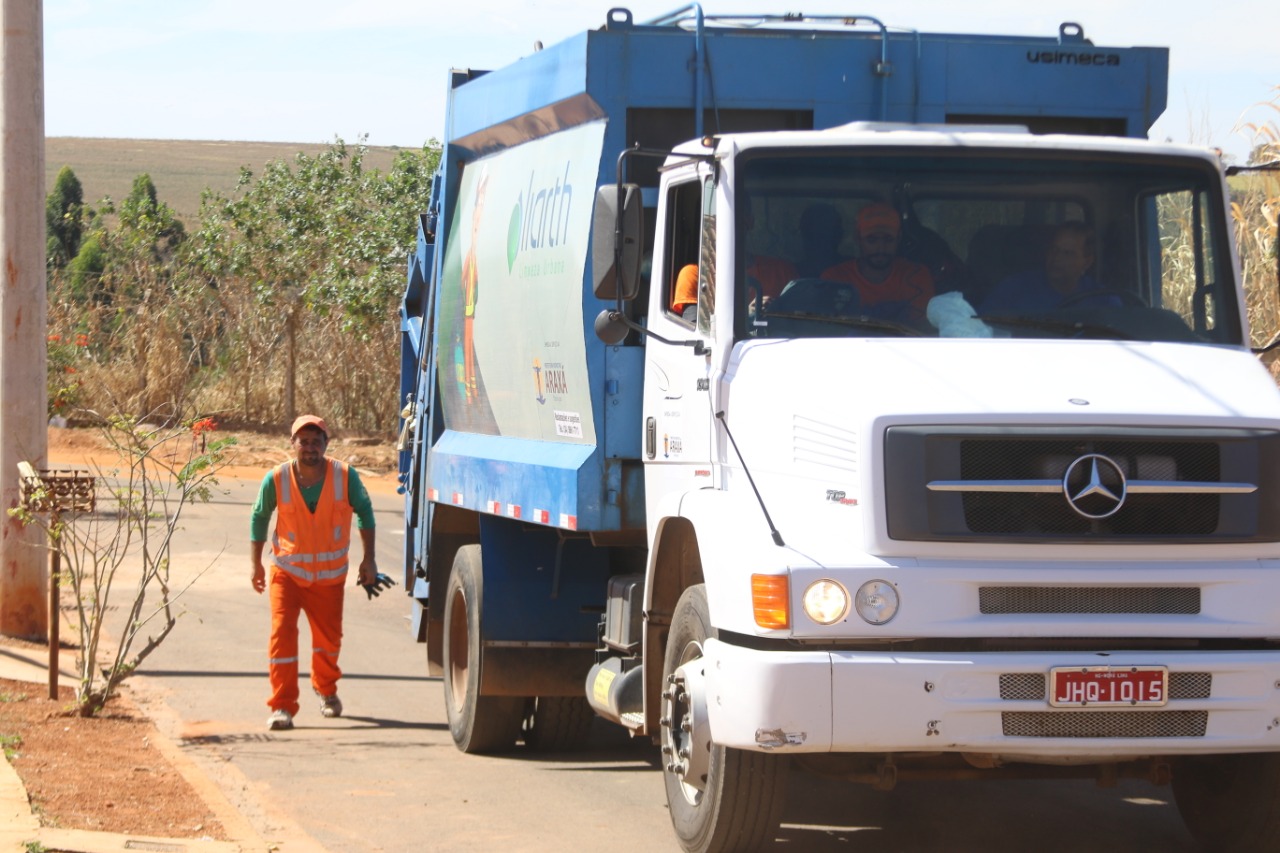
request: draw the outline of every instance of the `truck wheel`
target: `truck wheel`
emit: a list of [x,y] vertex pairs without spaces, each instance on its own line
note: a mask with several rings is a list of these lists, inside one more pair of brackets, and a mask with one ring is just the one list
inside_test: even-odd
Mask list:
[[480,545],[467,545],[458,549],[447,586],[443,644],[445,702],[450,731],[456,746],[465,753],[501,752],[512,748],[520,731],[523,714],[523,697],[481,696],[480,689],[483,654],[481,644],[481,625],[483,598],[483,577]]
[[786,757],[719,746],[710,742],[701,665],[703,641],[716,635],[709,618],[704,584],[687,588],[676,607],[665,651],[661,738],[665,788],[673,826],[683,849],[700,853],[755,850],[774,839],[784,803],[789,765]]
[[1256,851],[1280,849],[1280,753],[1247,754],[1180,758],[1173,766],[1172,787],[1179,812],[1190,833],[1209,851]]
[[565,752],[584,748],[590,733],[595,714],[585,697],[557,697],[538,697],[527,702],[522,737],[528,747],[539,752]]

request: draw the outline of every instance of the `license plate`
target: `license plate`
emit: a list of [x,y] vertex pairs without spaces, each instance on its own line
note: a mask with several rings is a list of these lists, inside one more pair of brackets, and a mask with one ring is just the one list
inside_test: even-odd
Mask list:
[[1055,707],[1107,707],[1164,706],[1168,698],[1168,669],[1162,666],[1102,667],[1063,667],[1050,669],[1050,704]]

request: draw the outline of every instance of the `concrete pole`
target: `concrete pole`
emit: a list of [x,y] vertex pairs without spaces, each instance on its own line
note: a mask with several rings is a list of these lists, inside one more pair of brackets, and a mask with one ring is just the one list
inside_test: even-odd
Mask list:
[[[42,0],[0,0],[0,257],[0,510],[17,506],[20,493],[18,463],[25,460],[38,468],[46,466],[47,440],[46,338],[47,334],[44,193],[44,113]],[[34,525],[25,527],[4,513],[0,524],[0,634],[41,639],[47,635],[46,592],[47,578],[43,531]]]

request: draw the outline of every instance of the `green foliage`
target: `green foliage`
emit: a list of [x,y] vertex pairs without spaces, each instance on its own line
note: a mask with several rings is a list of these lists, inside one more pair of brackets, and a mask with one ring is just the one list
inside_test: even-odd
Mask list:
[[107,257],[100,232],[93,232],[80,244],[79,251],[66,267],[66,282],[70,297],[79,302],[88,302],[100,293],[98,284],[106,267]]
[[46,198],[46,226],[48,242],[47,251],[50,268],[61,268],[79,253],[82,230],[82,218],[84,214],[83,191],[80,182],[71,168],[65,165],[58,173],[53,189]]
[[317,157],[299,153],[291,161],[271,161],[259,177],[243,169],[239,188],[233,199],[211,194],[203,200],[195,261],[212,278],[241,280],[261,307],[341,315],[345,330],[359,334],[382,333],[388,307],[401,293],[404,259],[414,242],[417,212],[427,195],[430,178],[438,162],[438,151],[426,148],[419,152],[401,152],[388,175],[364,168],[365,146],[348,147],[340,138]]
[[202,201],[200,227],[194,232],[187,256],[232,333],[221,339],[224,372],[242,391],[240,411],[249,420],[278,421],[286,415],[279,393],[255,394],[252,389],[298,387],[309,408],[319,409],[348,426],[387,430],[394,421],[397,361],[396,308],[403,287],[405,260],[415,243],[417,214],[424,204],[440,152],[434,148],[400,152],[387,174],[365,167],[365,145],[347,146],[340,138],[318,155],[298,154],[290,161],[271,161],[259,176],[243,168],[237,191],[230,196],[209,192]]
[[18,754],[22,741],[20,735],[8,735],[0,734],[0,747],[3,751],[4,757],[11,762]]
[[[50,348],[50,400],[62,414],[80,407],[162,416],[170,424],[194,407],[234,414],[244,421],[278,423],[286,413],[281,387],[297,388],[302,403],[350,429],[393,429],[399,361],[396,311],[403,287],[405,259],[415,244],[417,216],[426,201],[440,152],[436,147],[399,151],[386,172],[368,166],[363,142],[349,147],[339,138],[326,148],[267,163],[258,175],[244,167],[233,192],[205,191],[197,224],[188,231],[146,172],[138,175],[119,204],[103,198],[94,210],[81,206],[78,221],[84,235],[64,266],[57,265],[60,250],[50,245],[50,329],[63,337]],[[93,345],[79,351],[67,344],[73,334],[87,334]]]

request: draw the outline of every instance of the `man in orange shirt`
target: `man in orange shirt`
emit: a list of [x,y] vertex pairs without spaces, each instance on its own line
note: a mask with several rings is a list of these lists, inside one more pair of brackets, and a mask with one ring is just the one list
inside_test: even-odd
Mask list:
[[298,616],[305,612],[312,633],[311,683],[320,700],[322,717],[341,717],[342,705],[337,695],[344,595],[352,518],[356,516],[363,549],[357,580],[373,596],[377,587],[391,580],[377,573],[374,552],[375,523],[371,501],[355,469],[325,455],[328,439],[326,423],[316,415],[302,415],[293,422],[291,442],[294,459],[271,470],[263,480],[251,517],[252,587],[260,594],[269,588],[263,558],[271,513],[276,512],[276,525],[271,537],[269,586],[272,623],[269,651],[269,673],[272,691],[268,729],[289,730],[299,709],[298,666]]
[[887,204],[876,202],[862,206],[857,215],[857,230],[861,252],[858,258],[834,266],[822,273],[821,278],[849,283],[857,289],[862,312],[870,316],[909,323],[924,321],[928,302],[935,294],[934,282],[927,267],[896,256],[901,232],[901,220],[897,210]]

